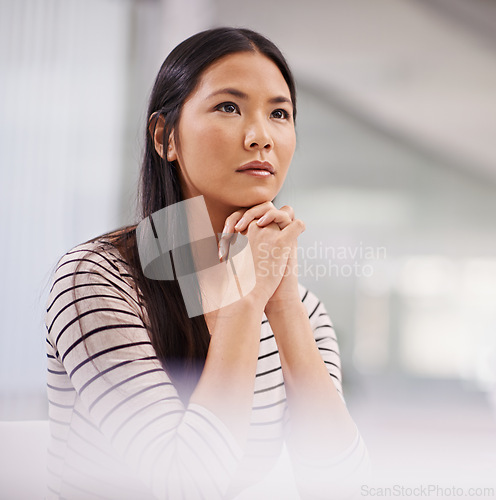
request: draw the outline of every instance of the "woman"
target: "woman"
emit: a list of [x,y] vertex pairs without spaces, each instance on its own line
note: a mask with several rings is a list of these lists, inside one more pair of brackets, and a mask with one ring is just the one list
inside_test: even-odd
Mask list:
[[[305,227],[288,206],[277,209],[272,203],[283,183],[295,149],[296,98],[293,77],[280,51],[264,37],[247,29],[219,28],[196,34],[174,49],[161,67],[150,98],[146,144],[141,176],[141,214],[143,221],[165,208],[201,200],[214,233],[223,236],[214,246],[225,277],[234,258],[234,233],[247,242],[251,257],[236,261],[236,280],[247,278],[251,285],[239,300],[229,300],[220,308],[203,309],[204,314],[189,314],[185,304],[193,298],[201,306],[208,281],[191,272],[187,299],[179,273],[172,281],[146,277],[135,226],[127,227],[78,246],[63,257],[57,267],[47,307],[48,390],[51,433],[49,498],[230,498],[263,476],[276,461],[284,441],[290,452],[296,481],[303,496],[329,498],[366,463],[366,451],[341,395],[339,352],[329,316],[316,297],[297,283],[296,240]],[[170,216],[163,231],[177,239],[197,240],[194,227],[203,213],[188,212],[185,221]],[[187,247],[195,269],[206,268],[193,244]],[[219,287],[225,290],[226,280],[221,277]]]

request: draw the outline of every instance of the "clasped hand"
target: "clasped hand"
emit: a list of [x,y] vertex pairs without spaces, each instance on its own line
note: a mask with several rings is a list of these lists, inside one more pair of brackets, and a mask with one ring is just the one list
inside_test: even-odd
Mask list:
[[285,205],[278,210],[270,201],[247,209],[240,209],[229,216],[226,220],[222,236],[219,242],[219,258],[222,262],[228,259],[230,245],[234,243],[237,233],[245,234],[249,241],[253,257],[256,275],[256,283],[255,292],[261,296],[266,304],[265,310],[287,307],[288,303],[294,300],[299,301],[298,285],[297,244],[297,238],[305,229],[304,223],[300,220],[295,218],[293,208]]

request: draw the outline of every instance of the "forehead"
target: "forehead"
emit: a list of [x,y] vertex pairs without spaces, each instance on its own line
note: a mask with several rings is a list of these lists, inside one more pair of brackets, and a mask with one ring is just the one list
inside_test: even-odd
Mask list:
[[249,94],[254,92],[258,95],[262,93],[269,95],[280,95],[291,98],[288,86],[281,72],[275,63],[267,57],[257,52],[242,52],[225,56],[212,64],[202,74],[198,85],[194,93],[199,97],[205,97],[212,92],[221,88],[234,87]]

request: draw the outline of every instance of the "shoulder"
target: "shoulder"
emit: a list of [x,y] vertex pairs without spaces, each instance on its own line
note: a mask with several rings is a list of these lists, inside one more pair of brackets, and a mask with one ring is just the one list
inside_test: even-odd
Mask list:
[[89,286],[93,283],[99,283],[103,281],[115,285],[118,290],[119,288],[138,290],[133,277],[135,273],[128,261],[122,255],[117,246],[104,236],[75,246],[58,260],[52,279],[50,294],[56,289],[84,285]]
[[104,289],[106,295],[112,294],[127,301],[134,307],[139,305],[137,289],[128,264],[123,258],[118,249],[106,240],[95,240],[75,246],[59,259],[52,277],[47,303],[47,311],[56,310],[82,298],[91,295],[96,296]]
[[56,266],[55,275],[59,275],[81,271],[90,271],[99,272],[103,274],[111,274],[124,275],[128,274],[129,266],[115,247],[110,243],[104,240],[96,240],[80,244],[74,247],[61,257]]

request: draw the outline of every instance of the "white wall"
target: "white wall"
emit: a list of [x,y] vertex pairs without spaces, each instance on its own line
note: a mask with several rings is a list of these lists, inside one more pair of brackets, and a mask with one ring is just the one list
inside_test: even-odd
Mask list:
[[0,119],[0,158],[2,177],[0,202],[3,225],[0,259],[3,264],[1,297],[2,317],[0,344],[0,392],[3,406],[0,415],[5,415],[21,394],[38,394],[45,389],[44,332],[42,321],[49,275],[58,258],[72,246],[119,224],[118,201],[120,196],[121,176],[126,60],[128,49],[129,2],[60,0],[12,0],[2,2],[0,20],[0,93],[2,100]]
[[0,341],[0,419],[41,418],[46,414],[45,388],[46,380],[44,311],[50,276],[58,259],[74,245],[135,220],[137,180],[148,96],[157,72],[165,56],[176,43],[197,31],[207,28],[213,11],[208,0],[187,2],[158,0],[1,0],[0,5],[0,176],[0,212],[3,222],[0,260],[3,264],[0,304],[2,317]]

